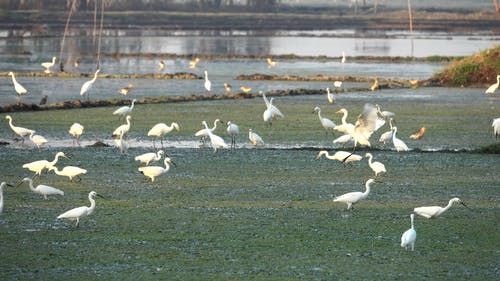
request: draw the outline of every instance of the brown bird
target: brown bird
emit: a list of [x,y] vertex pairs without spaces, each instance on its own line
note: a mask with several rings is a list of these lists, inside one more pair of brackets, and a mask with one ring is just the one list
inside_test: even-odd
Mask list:
[[240,90],[245,93],[249,93],[251,90],[251,88],[249,87],[242,86],[241,85]]
[[195,59],[189,62],[189,68],[193,68],[192,69],[197,67],[197,63],[198,64],[200,60],[197,56]]
[[275,66],[276,65],[276,61],[273,61],[272,58],[267,58],[268,67],[271,68]]
[[374,83],[371,85],[370,90],[373,91],[376,89],[380,88],[379,87],[378,83],[378,79],[375,79]]
[[165,66],[165,64],[163,60],[160,60],[159,65],[159,71],[163,71],[163,70]]
[[40,106],[43,106],[47,104],[48,96],[46,95],[44,95],[41,99],[39,103]]
[[127,87],[125,87],[119,90],[119,93],[123,95],[126,95],[132,90],[133,86],[132,84],[128,84]]
[[231,93],[232,89],[231,85],[227,84],[229,83],[224,83],[224,87],[225,87],[227,93]]
[[410,139],[418,140],[422,138],[424,136],[425,132],[425,127],[422,127],[422,128],[414,133],[410,136]]

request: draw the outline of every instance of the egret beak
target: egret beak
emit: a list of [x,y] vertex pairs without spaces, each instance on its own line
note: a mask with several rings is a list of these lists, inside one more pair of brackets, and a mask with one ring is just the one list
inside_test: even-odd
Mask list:
[[173,161],[171,159],[171,162],[169,162],[175,166],[177,166],[177,164]]
[[339,114],[344,113],[340,110],[335,112],[337,114]]
[[460,201],[460,204],[467,208],[470,208],[462,201]]
[[383,183],[385,182],[378,179],[374,179],[374,182],[377,183]]
[[11,187],[15,187],[19,186],[22,182],[20,183],[19,184],[15,186],[9,183],[6,183],[7,186]]

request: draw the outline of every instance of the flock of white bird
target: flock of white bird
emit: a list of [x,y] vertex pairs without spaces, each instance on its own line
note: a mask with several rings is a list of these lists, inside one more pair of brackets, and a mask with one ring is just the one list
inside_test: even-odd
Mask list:
[[[360,146],[371,147],[370,139],[374,132],[383,127],[388,121],[390,130],[381,135],[379,141],[384,144],[391,142],[397,152],[409,150],[408,146],[401,140],[397,138],[397,127],[393,125],[396,114],[389,111],[382,111],[379,105],[365,104],[362,112],[357,118],[354,124],[346,122],[349,114],[346,108],[342,108],[336,112],[342,114],[341,123],[337,124],[333,121],[321,115],[321,109],[318,105],[313,109],[313,113],[317,113],[321,125],[324,129],[326,134],[338,132],[343,134],[332,142],[344,144],[354,142],[354,148],[352,152],[338,150],[331,156],[327,150],[319,151],[316,160],[324,156],[329,159],[339,161],[345,164],[363,160],[362,156],[355,154],[356,148]],[[164,149],[156,152],[149,152],[135,157],[134,159],[146,165],[138,168],[141,173],[153,182],[158,177],[168,172],[171,164],[175,165],[172,159],[165,154]],[[194,134],[204,143],[208,138],[215,154],[218,149],[236,148],[236,139],[240,132],[239,126],[228,120],[226,132],[231,138],[231,145],[227,144],[223,138],[215,134],[218,123],[222,123],[221,119],[216,119],[211,129],[206,121],[202,121],[203,128]],[[24,164],[22,167],[35,173],[33,177],[40,176],[44,170],[53,171],[56,175],[68,177],[71,181],[75,178],[81,180],[80,175],[87,173],[87,170],[74,166],[66,166],[60,170],[55,166],[58,161],[59,157],[67,157],[63,152],[58,152],[53,161],[40,160]],[[401,247],[414,250],[416,238],[416,232],[414,226],[414,214],[427,218],[434,218],[439,216],[447,210],[455,203],[465,204],[458,198],[452,198],[446,207],[428,206],[415,208],[410,216],[411,222],[411,228],[404,232],[401,238]],[[130,106],[123,106],[113,112],[113,114],[125,119],[126,123],[117,127],[111,135],[122,153],[126,153],[128,147],[126,137],[131,125],[131,115],[137,100],[133,99]],[[91,205],[75,208],[62,214],[57,217],[76,221],[78,227],[80,218],[90,215],[95,209],[95,196],[102,196],[93,191],[88,196]],[[365,184],[365,192],[351,192],[335,197],[334,202],[346,203],[349,211],[353,205],[368,197],[371,186],[377,179],[368,179]],[[6,117],[13,132],[22,138],[23,143],[26,136],[39,148],[48,141],[45,138],[35,134],[34,130],[13,125],[11,115]],[[263,120],[268,126],[272,126],[272,122],[280,118],[284,118],[284,114],[273,104],[274,98],[268,99],[265,94],[261,92],[266,107],[262,115]],[[180,126],[173,121],[170,125],[160,123],[156,124],[146,134],[153,138],[153,147],[155,147],[155,139],[159,139],[163,148],[163,137],[174,130],[180,131]],[[19,184],[26,182],[34,193],[42,194],[46,200],[51,195],[64,195],[63,191],[53,187],[41,184],[34,187],[32,178],[25,177]],[[379,161],[374,162],[372,153],[365,153],[369,167],[374,173],[376,178],[382,173],[387,173],[385,165]],[[84,131],[84,126],[78,123],[73,123],[68,132],[73,138],[73,145],[80,145],[79,140]],[[100,70],[95,71],[93,79],[84,83],[79,94],[89,96],[89,92],[97,78]],[[265,146],[262,138],[250,128],[248,132],[248,139],[255,146]],[[20,97],[28,91],[16,81],[14,74],[10,72],[15,89]],[[493,120],[494,133],[497,138],[500,134],[500,118]],[[11,185],[4,182],[0,186],[0,214],[3,208],[3,188]],[[204,86],[207,91],[211,90],[212,85],[208,78],[208,72],[204,70],[205,78]],[[500,82],[500,75],[497,75],[497,83],[488,88],[487,93],[494,93]],[[420,139],[426,131],[424,127],[410,137],[414,139]],[[329,103],[335,103],[335,97],[327,87],[327,99]],[[51,63],[44,63],[45,72],[50,73],[50,69],[55,63],[55,56]],[[164,154],[164,166],[149,166],[150,163],[160,161]],[[190,63],[190,67],[195,67],[200,60],[197,58]],[[268,58],[269,67],[274,67],[277,63]],[[341,87],[342,82],[335,81],[334,88]],[[345,54],[343,54],[342,62],[345,62]],[[133,86],[129,85],[127,93]],[[164,64],[159,64],[162,69]]]

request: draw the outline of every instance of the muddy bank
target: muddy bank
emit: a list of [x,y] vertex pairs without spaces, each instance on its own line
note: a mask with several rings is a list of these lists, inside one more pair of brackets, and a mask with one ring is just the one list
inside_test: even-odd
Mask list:
[[[201,79],[203,78],[193,73],[183,72],[168,74],[170,73],[161,74],[101,74],[97,74],[100,79],[110,78],[115,79],[166,79],[164,80],[173,79],[179,79],[190,80]],[[46,77],[69,78],[86,78],[93,77],[94,73],[81,73],[59,72],[46,73],[42,72],[16,72],[15,75],[22,77]],[[0,77],[4,76],[7,77],[9,72],[0,72]]]

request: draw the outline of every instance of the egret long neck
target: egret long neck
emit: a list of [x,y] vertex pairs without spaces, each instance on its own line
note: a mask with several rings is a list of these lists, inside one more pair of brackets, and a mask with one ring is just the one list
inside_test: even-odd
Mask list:
[[397,129],[398,128],[394,129],[392,136],[392,137],[393,143],[396,138]]
[[322,110],[318,109],[318,116],[320,120],[322,119],[321,115],[321,111]]
[[348,113],[349,112],[345,111],[343,112],[343,116],[341,120],[343,125],[347,124],[347,119]]
[[14,74],[11,75],[13,83],[16,84],[18,83],[14,75]]
[[50,165],[53,166],[58,162],[59,155],[56,154],[56,155],[53,161],[50,162]]
[[363,191],[363,195],[366,196],[370,193],[370,183],[366,183],[366,189],[364,193]]
[[369,165],[372,165],[372,155],[368,155],[368,161]]
[[97,77],[99,71],[96,71],[94,75],[94,79],[93,77],[92,82],[96,82],[94,81],[98,78]]
[[414,216],[410,216],[411,222],[411,229],[414,229]]
[[95,201],[91,195],[89,195],[89,200],[91,205],[90,206],[88,209],[88,214],[86,215],[90,215],[94,210],[96,205]]
[[28,183],[31,191],[32,190],[34,192],[36,192],[36,190],[33,185],[33,181],[30,179],[29,178]]

